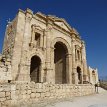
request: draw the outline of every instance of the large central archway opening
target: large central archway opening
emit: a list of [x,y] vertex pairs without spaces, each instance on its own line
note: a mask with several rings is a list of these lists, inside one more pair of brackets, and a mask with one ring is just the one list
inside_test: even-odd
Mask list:
[[30,75],[31,81],[33,81],[37,83],[40,82],[40,74],[41,62],[40,58],[37,56],[33,56],[31,59],[30,71]]
[[55,42],[57,43],[54,45],[55,50],[54,51],[54,57],[55,71],[55,83],[58,84],[63,84],[67,83],[67,61],[66,56],[68,52],[67,53],[67,48],[66,47],[63,43],[59,42]]

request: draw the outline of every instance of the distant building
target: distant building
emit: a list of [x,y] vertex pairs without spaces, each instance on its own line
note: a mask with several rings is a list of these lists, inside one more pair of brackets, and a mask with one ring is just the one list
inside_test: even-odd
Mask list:
[[97,84],[99,82],[98,77],[98,70],[96,69],[92,69],[90,66],[89,69],[89,77],[90,83],[95,84]]

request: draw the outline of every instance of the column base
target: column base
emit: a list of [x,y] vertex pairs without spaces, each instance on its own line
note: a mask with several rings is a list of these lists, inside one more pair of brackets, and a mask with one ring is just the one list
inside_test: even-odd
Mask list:
[[88,84],[89,82],[89,80],[88,75],[83,75],[83,82],[84,84]]
[[73,73],[72,76],[72,80],[73,78],[72,83],[74,84],[78,84],[78,77],[77,73]]
[[47,68],[46,71],[47,71],[46,78],[46,82],[51,83],[55,83],[55,77],[52,72],[53,72],[53,69],[49,68]]
[[30,82],[30,75],[28,74],[18,74],[17,79],[16,77],[15,81],[25,81]]

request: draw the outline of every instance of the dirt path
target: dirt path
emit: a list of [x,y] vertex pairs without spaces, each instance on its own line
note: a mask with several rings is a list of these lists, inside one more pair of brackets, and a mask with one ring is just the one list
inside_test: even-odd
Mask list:
[[100,88],[99,90],[99,94],[92,95],[88,96],[78,97],[73,98],[72,101],[67,101],[59,102],[49,105],[45,106],[48,107],[107,107],[107,91],[104,90]]

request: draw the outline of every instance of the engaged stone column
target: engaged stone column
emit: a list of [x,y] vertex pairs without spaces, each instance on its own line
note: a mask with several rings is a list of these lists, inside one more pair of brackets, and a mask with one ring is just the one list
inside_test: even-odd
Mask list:
[[18,73],[16,79],[20,81],[29,81],[29,79],[28,79],[30,76],[28,72],[29,72],[28,69],[29,64],[28,66],[27,61],[28,54],[27,56],[28,52],[27,54],[29,47],[28,43],[29,45],[31,38],[31,28],[30,24],[32,19],[33,12],[29,9],[27,9],[26,12],[25,21],[25,25],[23,39],[23,43],[21,57],[21,61],[20,61]]
[[30,23],[32,19],[33,12],[29,9],[26,10],[26,14],[25,18],[26,16],[25,21],[25,28],[23,42],[23,50],[28,50],[29,46],[28,43],[30,43],[30,40],[34,38],[31,37],[31,28]]
[[44,72],[43,67],[43,63],[39,64],[41,65],[39,69],[40,72],[39,77],[39,82],[44,82],[43,77],[44,79]]
[[72,84],[72,55],[71,54],[67,54],[66,59],[66,67],[67,73],[66,71],[67,79],[67,83]]
[[72,74],[73,78],[73,84],[78,84],[78,76],[77,69],[75,67],[73,70],[73,76]]
[[83,73],[81,71],[81,77],[80,80],[81,78],[80,82],[81,80],[80,84],[83,84]]
[[40,47],[43,47],[43,33],[40,37]]
[[51,53],[51,46],[50,48],[51,41],[51,37],[50,39],[51,35],[50,33],[51,31],[51,27],[52,26],[48,25],[46,31],[45,30],[46,42],[46,70],[47,74],[46,78],[46,82],[53,82],[52,75],[53,77],[52,73],[51,64],[51,57],[50,59]]
[[30,44],[29,44],[31,48],[32,49],[34,45],[33,43],[35,39],[34,36],[35,38],[35,27],[33,26],[30,27],[32,28],[31,35]]
[[77,84],[78,83],[77,74],[77,69],[75,68],[75,35],[71,35],[74,36],[74,39],[73,37],[71,43],[72,41],[72,82],[73,84]]
[[55,69],[54,56],[54,52],[55,48],[53,47],[51,47],[51,62],[52,74],[52,81],[53,79],[52,83],[55,83]]
[[83,40],[82,45],[82,55],[83,67],[83,81],[89,81],[88,76],[87,61],[86,58],[86,53],[85,44]]

